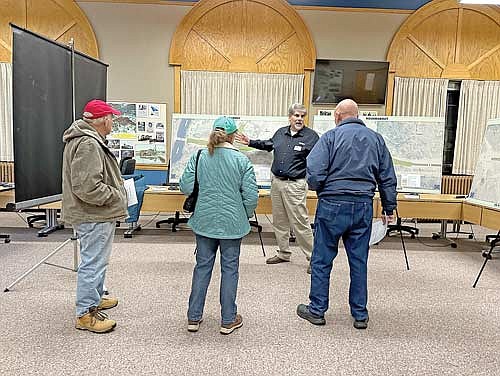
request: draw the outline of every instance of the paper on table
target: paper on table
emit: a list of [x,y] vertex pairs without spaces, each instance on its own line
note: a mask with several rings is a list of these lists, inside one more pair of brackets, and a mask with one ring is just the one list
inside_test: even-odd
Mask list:
[[132,178],[124,180],[124,187],[126,191],[127,196],[128,206],[136,205],[138,203],[137,196],[135,188],[134,180],[135,179]]
[[253,164],[255,165],[253,165],[256,178],[257,182],[268,182],[271,180],[270,171],[269,167],[264,165]]

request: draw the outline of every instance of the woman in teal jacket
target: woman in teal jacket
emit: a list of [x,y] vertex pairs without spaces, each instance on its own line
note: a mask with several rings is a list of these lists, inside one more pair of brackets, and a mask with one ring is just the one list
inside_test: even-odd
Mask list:
[[[242,325],[242,317],[237,312],[236,297],[239,274],[239,257],[242,238],[249,233],[250,227],[248,219],[252,217],[258,201],[258,190],[253,166],[247,157],[240,152],[233,145],[237,128],[233,118],[221,117],[214,122],[207,149],[202,151],[199,158],[197,170],[199,193],[195,210],[188,222],[196,236],[197,251],[188,311],[188,331],[197,331],[202,320],[203,310],[207,291],[210,281],[217,250],[220,246],[221,256],[221,278],[220,295],[222,323],[219,331],[223,334],[229,334]],[[196,153],[191,156],[180,180],[180,190],[188,196],[193,190],[195,177]]]

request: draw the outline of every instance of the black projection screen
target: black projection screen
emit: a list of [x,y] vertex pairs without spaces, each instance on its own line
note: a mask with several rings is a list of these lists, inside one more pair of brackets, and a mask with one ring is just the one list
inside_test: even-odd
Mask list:
[[[61,174],[63,149],[62,134],[73,121],[72,53],[70,48],[11,24],[13,31],[13,128],[14,150],[15,206],[16,210],[61,200],[62,180]],[[75,51],[74,55],[75,111],[76,119],[80,118],[85,104],[92,99],[106,100],[107,65],[83,54]]]

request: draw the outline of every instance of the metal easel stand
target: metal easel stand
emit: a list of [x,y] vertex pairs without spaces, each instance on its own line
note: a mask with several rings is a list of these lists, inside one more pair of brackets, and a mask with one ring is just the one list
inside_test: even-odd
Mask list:
[[65,228],[64,227],[64,225],[58,223],[57,218],[57,209],[46,209],[46,226],[42,229],[38,231],[38,237],[45,237],[49,234],[57,230]]
[[[459,220],[453,220],[452,223],[452,231],[449,231],[446,233],[451,234],[457,234],[457,236],[462,234],[463,235],[467,235],[468,239],[474,239],[475,237],[474,230],[472,224],[473,223],[466,222]],[[461,231],[461,225],[463,224],[468,224],[470,227],[470,231]]]
[[141,225],[136,222],[130,222],[129,224],[128,222],[128,226],[127,230],[124,231],[124,238],[132,238],[135,231],[141,231]]
[[0,239],[4,239],[4,243],[10,243],[11,239],[10,238],[10,234],[0,234]]
[[499,245],[500,245],[500,229],[495,237],[495,238],[490,241],[490,247],[489,251],[484,251],[483,250],[482,255],[485,259],[483,264],[480,270],[472,287],[475,288],[485,267],[487,262],[492,259],[492,253],[500,252],[499,250],[495,250],[493,249]]
[[447,237],[447,226],[448,220],[441,220],[441,229],[439,233],[433,233],[432,235],[432,239],[435,240],[442,238],[448,241],[451,248],[457,248],[457,244],[452,240],[448,238]]
[[[11,288],[21,281],[43,264],[45,264],[69,270],[76,272],[78,269],[78,262],[79,258],[78,249],[78,238],[76,233],[74,230],[73,236],[65,241],[40,261],[24,273],[13,282],[4,289],[4,292],[9,292]],[[69,242],[73,242],[74,250],[73,264],[73,268],[70,268],[63,266],[46,262],[48,260],[66,246]]]
[[255,220],[249,220],[250,225],[251,227],[255,227],[257,230],[260,241],[263,254],[264,257],[266,257],[265,249],[264,246],[261,233],[262,233],[262,226],[259,224],[257,215],[255,211],[254,210],[254,214]]

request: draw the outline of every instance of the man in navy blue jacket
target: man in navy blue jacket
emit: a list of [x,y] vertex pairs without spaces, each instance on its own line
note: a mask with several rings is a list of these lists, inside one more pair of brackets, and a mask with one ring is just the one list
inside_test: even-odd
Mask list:
[[307,158],[307,180],[310,189],[315,190],[318,196],[318,203],[315,220],[314,250],[311,262],[312,271],[309,305],[300,304],[297,308],[298,315],[316,325],[325,325],[324,313],[328,310],[330,275],[333,263],[338,251],[338,243],[341,236],[345,247],[350,268],[349,302],[355,329],[366,329],[368,324],[367,297],[367,263],[373,213],[373,197],[377,185],[379,191],[384,213],[381,220],[390,224],[394,219],[393,212],[396,207],[396,188],[397,182],[391,156],[381,135],[370,129],[358,118],[358,106],[353,100],[347,99],[338,103],[334,114],[337,127],[326,132],[315,145]]

